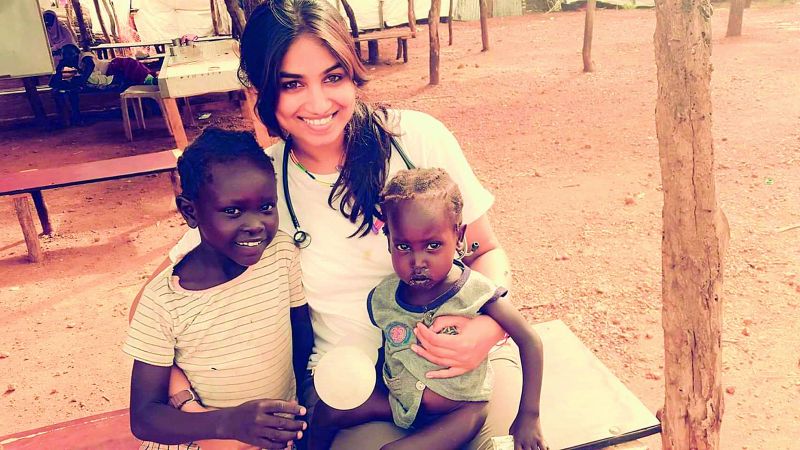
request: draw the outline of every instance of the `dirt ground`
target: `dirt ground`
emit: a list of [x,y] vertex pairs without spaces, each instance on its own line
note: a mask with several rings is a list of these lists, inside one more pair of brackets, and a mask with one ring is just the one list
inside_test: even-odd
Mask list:
[[[656,76],[652,40],[655,24],[654,10],[600,10],[595,23],[594,57],[598,72],[581,74],[583,15],[579,12],[490,19],[492,50],[481,54],[478,23],[455,23],[455,45],[442,48],[442,84],[427,87],[427,29],[410,43],[408,65],[388,60],[375,68],[367,97],[399,107],[429,111],[454,131],[479,177],[498,197],[492,215],[496,231],[512,259],[515,280],[514,299],[532,322],[561,318],[653,412],[663,404],[663,345],[660,321],[660,241],[662,196],[654,122]],[[731,225],[731,242],[725,268],[723,386],[726,390],[721,447],[725,449],[798,449],[800,421],[800,228],[781,230],[800,223],[800,4],[756,4],[745,12],[743,38],[725,39],[728,5],[717,5],[713,21],[713,103],[718,197]],[[168,176],[152,176],[48,191],[46,197],[57,233],[42,240],[48,257],[43,265],[26,264],[24,245],[9,197],[0,202],[0,313],[0,406],[0,435],[127,406],[130,361],[121,351],[131,298],[185,228],[174,210]],[[117,113],[94,117],[91,126],[45,132],[32,126],[0,130],[0,174],[160,150],[174,146],[156,116],[147,131],[134,131],[135,142],[127,143]],[[242,127],[235,108],[213,111],[212,122]],[[389,42],[381,47],[383,58],[393,57],[394,49]],[[661,446],[657,437],[646,440],[653,447]]]

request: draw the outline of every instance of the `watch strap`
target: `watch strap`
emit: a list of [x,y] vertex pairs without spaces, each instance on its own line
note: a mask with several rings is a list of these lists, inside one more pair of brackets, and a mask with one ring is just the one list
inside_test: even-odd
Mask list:
[[193,390],[189,389],[185,389],[177,393],[170,397],[169,401],[170,405],[176,409],[180,409],[188,402],[193,400],[197,400],[197,397]]

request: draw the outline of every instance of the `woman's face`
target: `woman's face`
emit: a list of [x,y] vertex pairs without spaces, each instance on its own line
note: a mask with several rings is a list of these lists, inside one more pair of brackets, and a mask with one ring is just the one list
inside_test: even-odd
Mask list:
[[309,35],[301,35],[289,46],[282,63],[279,76],[279,92],[276,114],[277,120],[283,130],[292,136],[295,144],[300,150],[310,153],[332,146],[337,146],[343,150],[344,146],[344,129],[354,113],[356,93],[356,87],[351,78],[339,62],[317,38]]

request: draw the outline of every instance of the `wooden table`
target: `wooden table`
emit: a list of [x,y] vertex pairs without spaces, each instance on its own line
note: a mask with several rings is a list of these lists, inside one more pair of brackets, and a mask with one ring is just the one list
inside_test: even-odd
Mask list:
[[254,115],[254,96],[244,88],[238,78],[239,58],[237,54],[238,43],[232,39],[197,43],[192,47],[174,47],[175,54],[168,53],[158,77],[159,89],[163,98],[167,116],[174,134],[177,148],[184,149],[188,143],[182,119],[175,99],[218,92],[244,91],[244,98],[240,105],[243,117],[253,123],[258,141],[265,146],[270,142],[266,129]]

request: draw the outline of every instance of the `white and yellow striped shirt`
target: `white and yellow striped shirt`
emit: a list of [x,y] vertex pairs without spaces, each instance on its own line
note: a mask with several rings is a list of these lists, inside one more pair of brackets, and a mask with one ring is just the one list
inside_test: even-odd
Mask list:
[[130,326],[123,351],[137,360],[155,366],[170,366],[175,362],[185,373],[204,405],[217,408],[235,406],[250,400],[264,398],[291,400],[295,398],[295,382],[292,363],[292,344],[290,309],[306,303],[302,285],[298,251],[289,235],[279,231],[259,261],[233,280],[204,291],[189,291],[181,288],[170,265],[146,286]]

